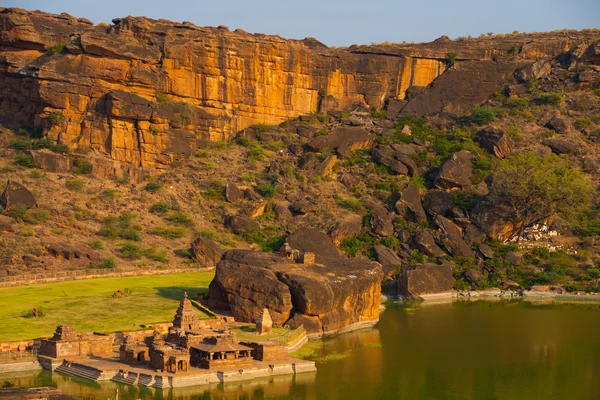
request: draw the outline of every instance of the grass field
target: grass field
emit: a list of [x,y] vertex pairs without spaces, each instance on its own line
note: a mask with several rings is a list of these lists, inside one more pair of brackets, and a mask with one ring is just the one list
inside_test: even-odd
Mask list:
[[[100,332],[131,331],[140,329],[142,324],[146,325],[171,321],[185,290],[191,297],[206,290],[214,275],[213,271],[187,273],[130,277],[90,279],[15,287],[0,288],[0,342],[15,341],[52,336],[57,324],[71,324],[79,332]],[[31,311],[35,307],[44,312],[46,316],[35,318],[24,318],[25,314]],[[119,298],[112,298],[112,294],[119,289],[125,290],[127,288],[131,290],[131,296]],[[198,311],[199,318],[208,318],[204,314]]]

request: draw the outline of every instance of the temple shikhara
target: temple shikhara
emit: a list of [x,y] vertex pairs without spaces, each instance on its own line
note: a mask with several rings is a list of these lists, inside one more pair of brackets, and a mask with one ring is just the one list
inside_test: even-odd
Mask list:
[[[240,342],[222,319],[203,320],[198,318],[195,308],[186,292],[165,335],[155,328],[152,334],[144,337],[125,335],[118,339],[118,335],[90,334],[77,334],[71,325],[59,325],[52,338],[42,340],[39,350],[40,363],[47,369],[92,380],[110,380],[128,384],[164,388],[197,385],[247,379],[272,375],[292,374],[316,370],[314,362],[291,358],[289,354],[290,342],[279,340],[265,340],[260,337],[271,332],[272,322],[268,309],[264,309],[257,320],[256,331],[256,340]],[[295,347],[306,335],[293,337],[291,347]]]

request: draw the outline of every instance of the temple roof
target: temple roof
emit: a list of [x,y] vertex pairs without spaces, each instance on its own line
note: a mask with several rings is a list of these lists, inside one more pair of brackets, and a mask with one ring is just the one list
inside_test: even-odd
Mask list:
[[212,343],[204,342],[190,346],[193,348],[204,352],[211,353],[227,352],[240,351],[249,351],[254,350],[250,347],[246,346],[236,343],[217,341],[216,343]]

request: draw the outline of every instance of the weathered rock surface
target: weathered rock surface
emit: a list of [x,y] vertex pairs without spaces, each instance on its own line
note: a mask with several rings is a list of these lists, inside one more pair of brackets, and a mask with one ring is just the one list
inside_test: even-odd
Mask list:
[[400,198],[396,203],[396,211],[407,220],[419,223],[427,220],[426,214],[422,206],[418,187],[410,183],[400,194]]
[[310,252],[315,254],[315,264],[293,263],[277,254],[235,250],[227,252],[217,266],[217,271],[209,289],[209,306],[216,309],[230,309],[237,320],[248,322],[253,322],[264,307],[268,309],[276,326],[280,326],[286,323],[292,326],[304,325],[310,334],[333,332],[360,321],[377,321],[380,298],[380,283],[383,277],[381,266],[377,263],[359,260],[347,259],[341,255],[326,234],[314,229],[301,229],[287,239],[291,247],[302,252]]
[[411,270],[406,270],[398,279],[399,290],[400,294],[406,297],[417,297],[428,294],[436,294],[450,292],[452,291],[454,282],[451,265],[445,264],[439,265],[428,263],[420,265],[417,269]]
[[514,150],[514,143],[511,137],[503,131],[492,126],[490,126],[479,131],[476,135],[476,139],[480,145],[501,160],[511,154]]
[[[531,63],[593,42],[599,35],[591,31],[573,33],[537,34],[408,45],[353,46],[343,49],[329,48],[313,40],[285,40],[279,37],[213,28],[140,17],[116,18],[110,27],[95,26],[89,21],[64,14],[58,15],[5,8],[0,10],[0,97],[12,99],[0,105],[2,123],[15,125],[22,121],[29,126],[38,126],[44,135],[74,148],[78,146],[88,147],[101,156],[142,169],[162,169],[194,151],[203,141],[230,139],[245,128],[258,123],[275,124],[300,115],[336,109],[381,108],[387,103],[390,114],[419,114],[466,109],[480,102],[497,90],[505,77]],[[360,140],[348,145],[337,146],[337,152],[344,158],[350,150],[367,145],[367,141]],[[452,52],[459,54],[455,67],[447,71],[446,54]],[[315,132],[306,125],[297,132],[308,137]],[[48,118],[51,112],[60,112],[64,118],[53,122]],[[596,49],[584,47],[590,60],[597,58]],[[48,50],[56,44],[66,44],[60,52],[53,53]],[[521,46],[519,57],[510,57],[513,46]]]
[[440,228],[443,234],[442,237],[442,242],[444,246],[453,256],[460,257],[466,257],[475,258],[475,253],[463,239],[462,231],[458,226],[448,219],[442,216],[437,216],[435,220],[436,223]]
[[0,205],[5,209],[9,209],[16,206],[20,206],[29,209],[37,206],[37,202],[34,195],[24,186],[17,182],[8,180],[4,192],[0,196]]
[[345,239],[348,239],[357,236],[361,232],[363,223],[362,222],[362,216],[358,215],[353,215],[336,224],[329,234],[334,244],[337,246]]
[[192,242],[191,248],[191,252],[194,259],[209,267],[215,266],[220,260],[223,254],[223,252],[219,245],[210,239],[204,236],[201,236]]
[[415,237],[415,247],[429,257],[442,257],[447,254],[437,245],[433,236],[429,231],[425,230],[420,230]]
[[258,231],[260,228],[260,224],[248,216],[240,215],[226,217],[225,225],[231,229],[234,233],[239,234]]
[[453,206],[453,202],[452,195],[446,191],[436,190],[429,193],[424,202],[424,207],[427,212],[430,215],[434,217],[438,215],[445,215]]
[[361,128],[353,127],[342,127],[327,135],[314,138],[311,142],[308,143],[308,148],[312,151],[320,152],[329,151],[335,151],[342,157],[348,157],[352,151],[371,147],[376,136],[369,133],[369,132]]
[[377,260],[381,265],[383,269],[384,274],[384,278],[390,277],[394,275],[402,264],[402,260],[398,256],[394,250],[388,247],[382,245],[378,245],[373,248]]
[[225,187],[225,197],[228,202],[233,203],[237,202],[242,199],[243,194],[241,190],[234,184],[232,183],[228,183]]
[[444,189],[467,186],[472,184],[471,178],[473,171],[473,166],[472,162],[473,158],[473,154],[465,149],[452,155],[441,167],[435,178],[434,184],[438,187]]

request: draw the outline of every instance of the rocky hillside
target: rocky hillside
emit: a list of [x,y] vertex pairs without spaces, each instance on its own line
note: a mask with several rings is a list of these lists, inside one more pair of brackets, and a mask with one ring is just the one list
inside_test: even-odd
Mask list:
[[[348,257],[380,262],[388,294],[417,295],[433,291],[561,285],[568,290],[600,291],[600,275],[597,237],[600,233],[600,214],[596,200],[600,165],[600,31],[590,31],[521,35],[452,41],[443,37],[429,44],[361,46],[331,50],[313,39],[294,41],[242,32],[130,17],[113,21],[113,26],[97,26],[77,18],[6,9],[0,12],[0,74],[1,166],[3,175],[29,189],[36,199],[32,202],[27,192],[11,182],[13,205],[6,203],[1,221],[0,274],[13,275],[83,268],[214,266],[228,248],[262,251],[253,262],[240,261],[243,253],[229,252],[216,270],[231,268],[233,262],[293,286],[274,266],[266,267],[261,259],[281,264],[266,253],[280,250],[287,237],[304,228],[318,228]],[[258,298],[230,296],[244,279],[216,282],[214,295],[235,308],[235,301]],[[324,319],[295,304],[293,310],[327,331]],[[291,315],[291,304],[282,300],[282,321]],[[288,289],[282,288],[277,298],[289,297]]]

